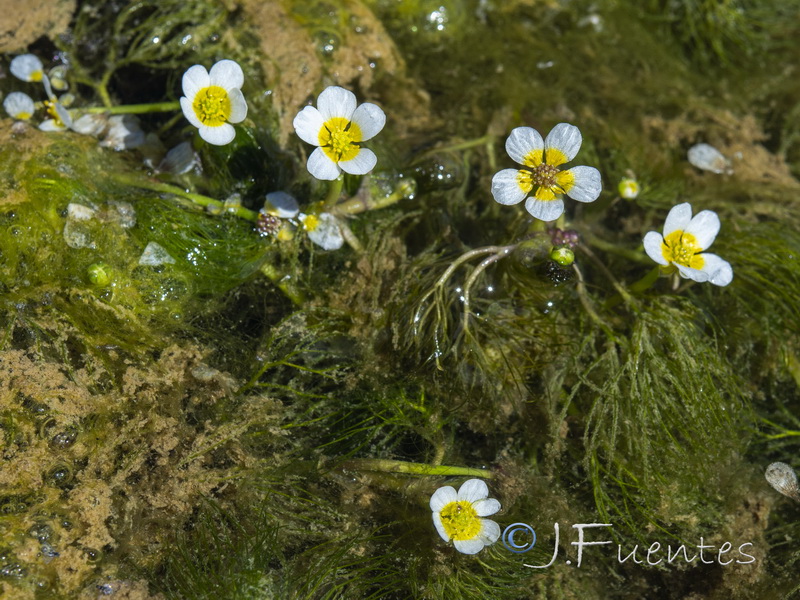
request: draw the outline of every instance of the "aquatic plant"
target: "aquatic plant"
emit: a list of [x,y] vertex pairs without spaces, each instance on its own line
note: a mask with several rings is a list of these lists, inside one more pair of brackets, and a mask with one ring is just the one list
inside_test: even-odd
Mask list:
[[[797,395],[800,270],[792,82],[787,78],[797,26],[776,3],[634,3],[322,1],[236,4],[144,0],[136,3],[83,2],[68,33],[27,48],[27,76],[2,82],[10,118],[0,133],[0,434],[7,468],[0,475],[0,594],[21,597],[124,593],[176,597],[418,598],[639,597],[661,591],[743,597],[797,593],[796,504],[769,487],[762,474],[769,463],[790,463],[800,448]],[[757,562],[750,570],[696,564],[650,569],[595,547],[579,570],[561,560],[534,571],[575,546],[552,541],[553,523],[613,523],[608,537],[628,548],[661,543],[752,541]],[[181,113],[179,78],[190,65],[239,65],[230,83],[240,114],[208,106],[227,144],[202,143]],[[500,541],[510,522],[530,522],[539,542],[519,556]],[[694,169],[686,151],[699,142],[712,144],[730,165]],[[690,276],[662,286],[657,277],[666,262]],[[190,71],[197,88],[212,84],[212,74],[197,66]],[[579,146],[588,167],[561,169]],[[502,141],[521,168],[501,170]],[[533,212],[508,210],[499,205],[528,198]],[[553,129],[545,140],[525,123]],[[183,89],[191,121],[194,92]],[[722,260],[705,253],[713,238]],[[358,108],[354,93],[376,101]],[[619,185],[603,193],[600,176]],[[692,219],[685,198],[703,210]],[[439,536],[476,554],[444,546]],[[44,118],[56,132],[35,129]]]

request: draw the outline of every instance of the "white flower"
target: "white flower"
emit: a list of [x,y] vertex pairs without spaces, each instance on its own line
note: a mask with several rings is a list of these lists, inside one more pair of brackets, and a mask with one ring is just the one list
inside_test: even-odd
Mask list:
[[329,213],[322,213],[318,215],[300,213],[298,217],[301,222],[311,241],[326,250],[336,250],[342,247],[344,243],[344,238],[340,226],[336,217]]
[[47,113],[53,118],[43,121],[39,126],[40,130],[49,132],[56,131],[62,131],[72,128],[73,122],[70,113],[64,106],[55,96],[52,90],[49,78],[45,75],[42,80],[48,99],[44,103]]
[[500,527],[496,522],[481,517],[493,515],[501,508],[499,500],[488,498],[488,488],[484,480],[472,479],[463,483],[458,492],[451,486],[440,487],[430,498],[430,507],[433,512],[433,521],[437,531],[445,542],[453,541],[455,549],[464,554],[476,554],[485,546],[493,544],[500,537]]
[[64,131],[72,127],[72,120],[68,110],[59,102],[53,100],[49,100],[44,102],[48,112],[53,118],[43,121],[39,126],[40,130],[49,132],[58,131]]
[[182,89],[185,96],[180,98],[181,107],[185,116],[190,123],[197,128],[202,139],[214,145],[226,145],[235,138],[235,130],[231,123],[238,123],[244,120],[247,114],[247,105],[240,89],[244,81],[243,70],[234,60],[222,60],[213,65],[209,73],[202,65],[194,65],[185,72],[182,79]]
[[656,232],[648,232],[644,239],[644,248],[649,257],[662,266],[662,270],[669,272],[677,268],[681,276],[699,282],[707,281],[718,286],[726,286],[732,281],[733,275],[731,265],[717,255],[704,252],[713,242],[720,230],[720,222],[717,214],[709,210],[705,210],[692,217],[690,203],[683,203],[672,208],[667,216],[662,235]]
[[39,58],[32,54],[25,54],[15,57],[10,64],[10,71],[17,78],[27,82],[37,82],[42,80],[44,75],[42,62]]
[[350,91],[337,86],[332,86],[325,89],[318,97],[317,108],[306,106],[298,113],[293,122],[297,134],[303,141],[319,147],[309,156],[307,167],[311,175],[321,180],[335,180],[342,171],[356,175],[366,174],[375,167],[378,158],[371,150],[361,147],[361,143],[370,139],[384,128],[386,118],[384,112],[376,105],[367,102],[356,107],[356,96]]
[[524,167],[523,169],[504,169],[494,175],[491,190],[496,202],[506,205],[517,204],[527,197],[525,207],[531,215],[544,221],[551,221],[559,218],[565,209],[560,195],[565,194],[579,202],[591,202],[597,199],[602,189],[600,173],[594,167],[579,166],[563,171],[557,167],[574,159],[580,148],[583,139],[578,128],[566,123],[560,123],[553,128],[544,140],[537,131],[529,127],[514,128],[507,140],[505,147],[510,157]]
[[7,113],[13,118],[18,120],[27,121],[33,116],[35,109],[34,101],[25,93],[15,91],[10,93],[3,102],[3,106]]

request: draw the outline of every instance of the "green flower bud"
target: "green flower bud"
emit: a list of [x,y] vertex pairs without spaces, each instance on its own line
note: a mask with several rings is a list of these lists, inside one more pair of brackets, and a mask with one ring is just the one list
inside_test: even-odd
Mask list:
[[91,284],[97,287],[106,287],[110,284],[112,280],[110,267],[104,263],[94,263],[88,267],[87,272],[88,279]]
[[555,262],[561,266],[564,267],[570,266],[574,261],[574,253],[569,247],[554,247],[550,253],[550,258]]

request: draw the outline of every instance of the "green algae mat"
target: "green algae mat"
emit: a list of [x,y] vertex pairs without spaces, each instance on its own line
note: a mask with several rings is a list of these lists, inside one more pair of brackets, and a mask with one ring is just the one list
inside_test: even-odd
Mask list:
[[796,0],[194,0],[16,2],[0,19],[0,382],[0,597],[12,599],[610,599],[792,599],[800,596],[800,265],[800,2]]

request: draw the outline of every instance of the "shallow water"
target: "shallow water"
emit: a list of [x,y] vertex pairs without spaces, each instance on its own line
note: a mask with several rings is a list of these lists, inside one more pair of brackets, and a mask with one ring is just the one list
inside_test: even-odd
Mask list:
[[[789,598],[798,593],[798,503],[769,486],[763,471],[776,460],[795,467],[800,434],[798,346],[800,139],[796,2],[477,0],[379,0],[188,3],[168,2],[84,3],[59,35],[15,41],[2,63],[7,74],[12,56],[32,51],[49,67],[67,63],[73,119],[96,106],[100,136],[38,131],[43,109],[27,124],[6,119],[0,129],[0,440],[0,595],[5,598],[751,598]],[[546,224],[518,205],[500,205],[491,194],[495,172],[520,167],[506,152],[506,139],[515,127],[533,127],[544,137],[560,122],[577,126],[583,138],[574,165],[599,169],[603,190],[592,203],[565,199],[565,215]],[[305,164],[313,148],[294,135],[293,117],[330,85],[342,86],[386,112],[386,127],[366,143],[378,160],[369,176],[345,176],[341,190],[310,175]],[[674,205],[715,212],[722,224],[710,250],[732,265],[733,281],[725,286],[662,274],[642,246],[645,233],[660,232]],[[242,65],[248,113],[228,146],[205,143],[176,106],[186,68],[227,58]],[[438,488],[484,478],[501,537],[473,556],[438,535],[428,503]],[[324,251],[299,216],[258,215],[268,192],[290,192],[306,216],[329,212],[342,248]],[[144,139],[133,128],[114,138],[99,106],[137,114]],[[5,76],[0,89],[46,99],[42,84]],[[636,198],[622,198],[621,180],[636,181]],[[698,162],[695,144],[715,147]]]

